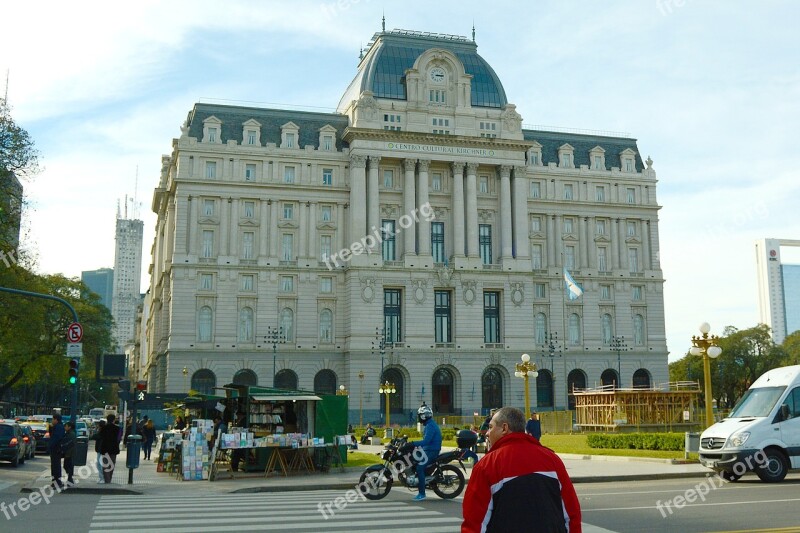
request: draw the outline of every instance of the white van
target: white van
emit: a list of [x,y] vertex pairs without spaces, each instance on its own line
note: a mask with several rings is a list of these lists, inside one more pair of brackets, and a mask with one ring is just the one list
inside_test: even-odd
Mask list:
[[754,471],[762,481],[775,482],[783,480],[789,469],[800,469],[800,365],[772,369],[759,377],[737,403],[727,418],[709,427],[701,435],[699,452],[701,464],[714,470],[729,481],[736,481],[747,471]]

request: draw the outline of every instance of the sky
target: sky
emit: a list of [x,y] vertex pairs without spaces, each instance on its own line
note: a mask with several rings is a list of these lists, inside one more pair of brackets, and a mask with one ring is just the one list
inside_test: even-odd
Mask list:
[[[718,335],[728,325],[743,329],[758,323],[754,240],[761,238],[800,239],[800,176],[795,130],[800,121],[800,3],[791,1],[695,0],[469,2],[307,1],[144,1],[110,4],[96,1],[68,2],[47,0],[38,2],[4,2],[0,73],[8,76],[7,96],[15,121],[33,136],[45,170],[23,185],[30,207],[25,220],[25,248],[36,257],[39,271],[80,277],[81,271],[113,266],[115,222],[118,201],[145,222],[142,293],[146,290],[155,217],[150,208],[162,161],[192,106],[199,101],[332,112],[356,71],[359,51],[380,28],[383,15],[387,27],[470,36],[474,23],[479,54],[494,68],[527,127],[554,127],[627,133],[637,139],[642,158],[652,157],[658,178],[659,223],[669,361],[683,357],[699,324],[707,320]],[[782,250],[784,260],[800,264],[800,253]]]

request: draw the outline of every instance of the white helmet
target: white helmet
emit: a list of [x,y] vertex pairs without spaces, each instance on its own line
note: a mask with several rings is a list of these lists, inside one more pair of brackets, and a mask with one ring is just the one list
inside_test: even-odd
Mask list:
[[421,422],[425,422],[433,417],[432,410],[428,406],[423,404],[418,410],[418,420]]

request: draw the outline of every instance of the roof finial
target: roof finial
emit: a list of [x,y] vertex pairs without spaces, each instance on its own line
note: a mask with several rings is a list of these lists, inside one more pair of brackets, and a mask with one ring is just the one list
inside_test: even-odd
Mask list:
[[383,12],[382,21],[382,31],[385,32],[385,12]]
[[363,47],[361,43],[360,42],[359,51],[359,60],[362,60],[363,58]]
[[472,39],[474,43],[475,41],[475,25],[473,20],[472,33]]

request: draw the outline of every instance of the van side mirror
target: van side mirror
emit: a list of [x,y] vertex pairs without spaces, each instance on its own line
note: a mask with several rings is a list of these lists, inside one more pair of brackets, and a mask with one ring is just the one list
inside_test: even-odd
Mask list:
[[780,409],[781,421],[787,420],[791,418],[790,412],[788,404],[782,404]]

